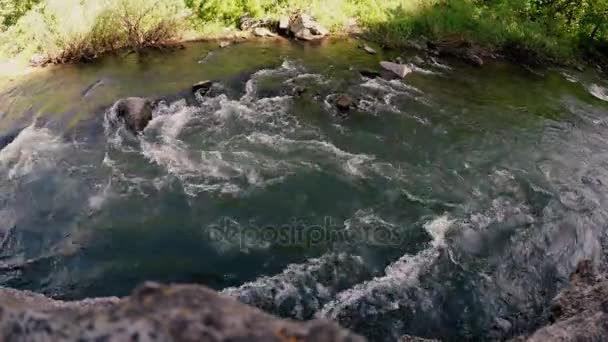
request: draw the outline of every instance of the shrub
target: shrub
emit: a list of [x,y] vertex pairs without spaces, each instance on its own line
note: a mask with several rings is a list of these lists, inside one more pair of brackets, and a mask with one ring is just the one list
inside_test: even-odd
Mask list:
[[48,0],[34,7],[13,26],[0,36],[0,44],[5,54],[12,55],[20,53],[44,53],[51,61],[62,62],[94,58],[101,54],[123,48],[130,48],[137,51],[145,47],[164,46],[179,36],[183,27],[185,8],[180,0]]

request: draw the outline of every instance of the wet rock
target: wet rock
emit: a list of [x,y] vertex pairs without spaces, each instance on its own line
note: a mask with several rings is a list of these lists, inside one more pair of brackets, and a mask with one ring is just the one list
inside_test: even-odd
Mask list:
[[425,61],[420,57],[416,55],[416,56],[413,57],[412,60],[413,63],[419,65],[424,65],[425,63]]
[[262,27],[258,27],[253,30],[253,34],[258,37],[276,37],[277,35],[269,30],[269,29]]
[[221,48],[225,48],[231,45],[231,42],[227,41],[222,41],[219,43],[219,47]]
[[393,73],[398,76],[398,77],[403,78],[412,71],[408,66],[401,64],[394,63],[392,62],[382,61],[380,64],[382,68]]
[[292,91],[293,95],[297,96],[301,96],[308,92],[308,88],[307,88],[304,86],[297,86],[292,89]]
[[14,130],[4,135],[0,135],[0,150],[1,150],[8,145],[14,141],[24,128],[20,128],[15,130]]
[[214,83],[213,81],[206,80],[197,83],[192,86],[192,92],[195,93],[199,92],[203,94],[203,95],[209,92]]
[[538,342],[551,341],[608,341],[608,279],[597,274],[594,269],[594,265],[589,261],[583,261],[578,265],[577,270],[570,276],[570,286],[562,291],[553,299],[550,309],[549,325],[542,328],[529,337],[519,337],[512,341],[520,341]]
[[96,89],[104,85],[104,83],[105,83],[103,79],[101,79],[94,82],[94,83],[90,85],[82,91],[81,95],[84,97],[88,97],[93,94]]
[[29,292],[6,289],[0,289],[0,336],[7,341],[135,341],[139,340],[172,341],[318,341],[341,341],[362,342],[366,340],[328,321],[320,320],[297,323],[279,319],[200,286],[181,285],[167,286],[154,283],[147,283],[138,288],[130,297],[123,299],[112,298],[74,302],[57,301]]
[[127,128],[133,132],[142,132],[152,119],[152,107],[150,102],[148,99],[136,97],[131,97],[125,99],[119,100],[115,105],[116,117],[123,120]]
[[323,38],[329,34],[329,31],[321,25],[315,21],[313,17],[305,13],[298,16],[293,22],[290,27],[290,30],[295,37],[299,39],[308,41],[315,40]]
[[353,108],[355,104],[355,103],[354,99],[350,96],[345,94],[341,94],[336,97],[336,99],[335,104],[339,111],[344,112],[342,113],[347,112]]
[[373,55],[377,54],[377,51],[368,45],[366,44],[365,43],[362,47],[363,50],[368,53]]
[[363,77],[372,78],[378,78],[382,76],[381,72],[372,70],[368,70],[364,69],[365,70],[359,70],[359,72]]
[[209,52],[197,60],[197,63],[202,64],[207,62],[214,54],[214,52],[213,51],[209,51]]
[[480,67],[484,65],[484,62],[482,58],[478,55],[472,52],[467,52],[465,55],[465,59],[475,66],[476,66]]

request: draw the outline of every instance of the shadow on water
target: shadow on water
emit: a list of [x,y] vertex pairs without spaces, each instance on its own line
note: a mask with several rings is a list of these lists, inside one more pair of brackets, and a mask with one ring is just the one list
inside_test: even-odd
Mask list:
[[[47,70],[0,92],[0,126],[7,135],[0,136],[0,284],[70,299],[127,294],[144,280],[202,283],[281,316],[304,320],[317,316],[330,317],[374,340],[394,340],[405,333],[447,340],[492,340],[516,335],[538,324],[544,307],[580,259],[590,258],[602,264],[608,176],[605,152],[608,106],[602,98],[607,83],[591,75],[564,70],[543,70],[539,73],[497,62],[476,69],[461,62],[412,52],[402,56],[416,70],[404,80],[366,79],[357,71],[376,68],[380,60],[396,57],[390,50],[373,57],[358,49],[356,40],[329,40],[317,46],[281,41],[248,42],[221,49],[206,43],[189,44],[185,50],[142,56],[107,57],[93,64],[63,66]],[[128,95],[155,98],[154,119],[138,137],[105,122],[113,102]],[[347,116],[340,113],[333,102],[338,94],[349,94],[357,105]],[[218,81],[208,95],[190,94],[191,84],[208,79]]]

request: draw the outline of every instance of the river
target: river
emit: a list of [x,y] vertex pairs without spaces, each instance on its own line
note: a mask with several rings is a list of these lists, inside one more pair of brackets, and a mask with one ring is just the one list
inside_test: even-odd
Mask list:
[[[179,51],[107,57],[93,63],[55,67],[9,82],[0,89],[0,136],[6,141],[0,152],[0,285],[39,292],[62,299],[126,295],[145,280],[203,284],[280,316],[297,319],[329,318],[375,341],[397,340],[403,333],[452,341],[504,339],[535,329],[552,297],[563,287],[578,262],[587,259],[604,265],[608,208],[608,83],[591,70],[584,72],[555,68],[531,70],[495,61],[477,69],[460,61],[409,51],[403,57],[415,70],[403,80],[363,77],[358,71],[378,68],[379,61],[396,57],[396,51],[370,55],[357,48],[357,40],[335,39],[312,45],[281,41],[251,41],[219,49],[215,43],[194,43]],[[109,123],[113,102],[128,96],[144,96],[155,100],[153,120],[139,137]],[[333,102],[340,93],[355,98],[356,108],[347,114],[339,113]],[[217,81],[207,95],[192,95],[190,85],[203,80]]]

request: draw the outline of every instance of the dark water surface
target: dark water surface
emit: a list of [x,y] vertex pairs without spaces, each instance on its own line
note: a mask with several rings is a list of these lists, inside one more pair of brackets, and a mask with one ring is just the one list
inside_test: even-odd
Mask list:
[[[406,333],[450,341],[499,339],[525,332],[538,324],[547,303],[564,284],[578,262],[585,258],[604,263],[608,206],[608,82],[593,74],[560,70],[533,72],[496,62],[479,69],[455,61],[419,56],[416,71],[402,80],[366,79],[357,70],[374,69],[380,60],[394,55],[370,56],[358,49],[356,41],[333,40],[317,46],[272,41],[243,43],[219,50],[214,44],[193,44],[179,52],[107,58],[93,64],[56,67],[0,89],[0,124],[7,146],[0,150],[0,284],[67,299],[128,294],[141,281],[202,283],[281,316],[299,319],[330,317],[376,341],[393,340]],[[138,138],[108,123],[114,101],[126,96],[146,96],[157,100],[153,121]],[[345,117],[336,111],[332,101],[343,92],[356,99],[358,108]],[[207,79],[218,81],[207,96],[189,94],[190,84]]]

